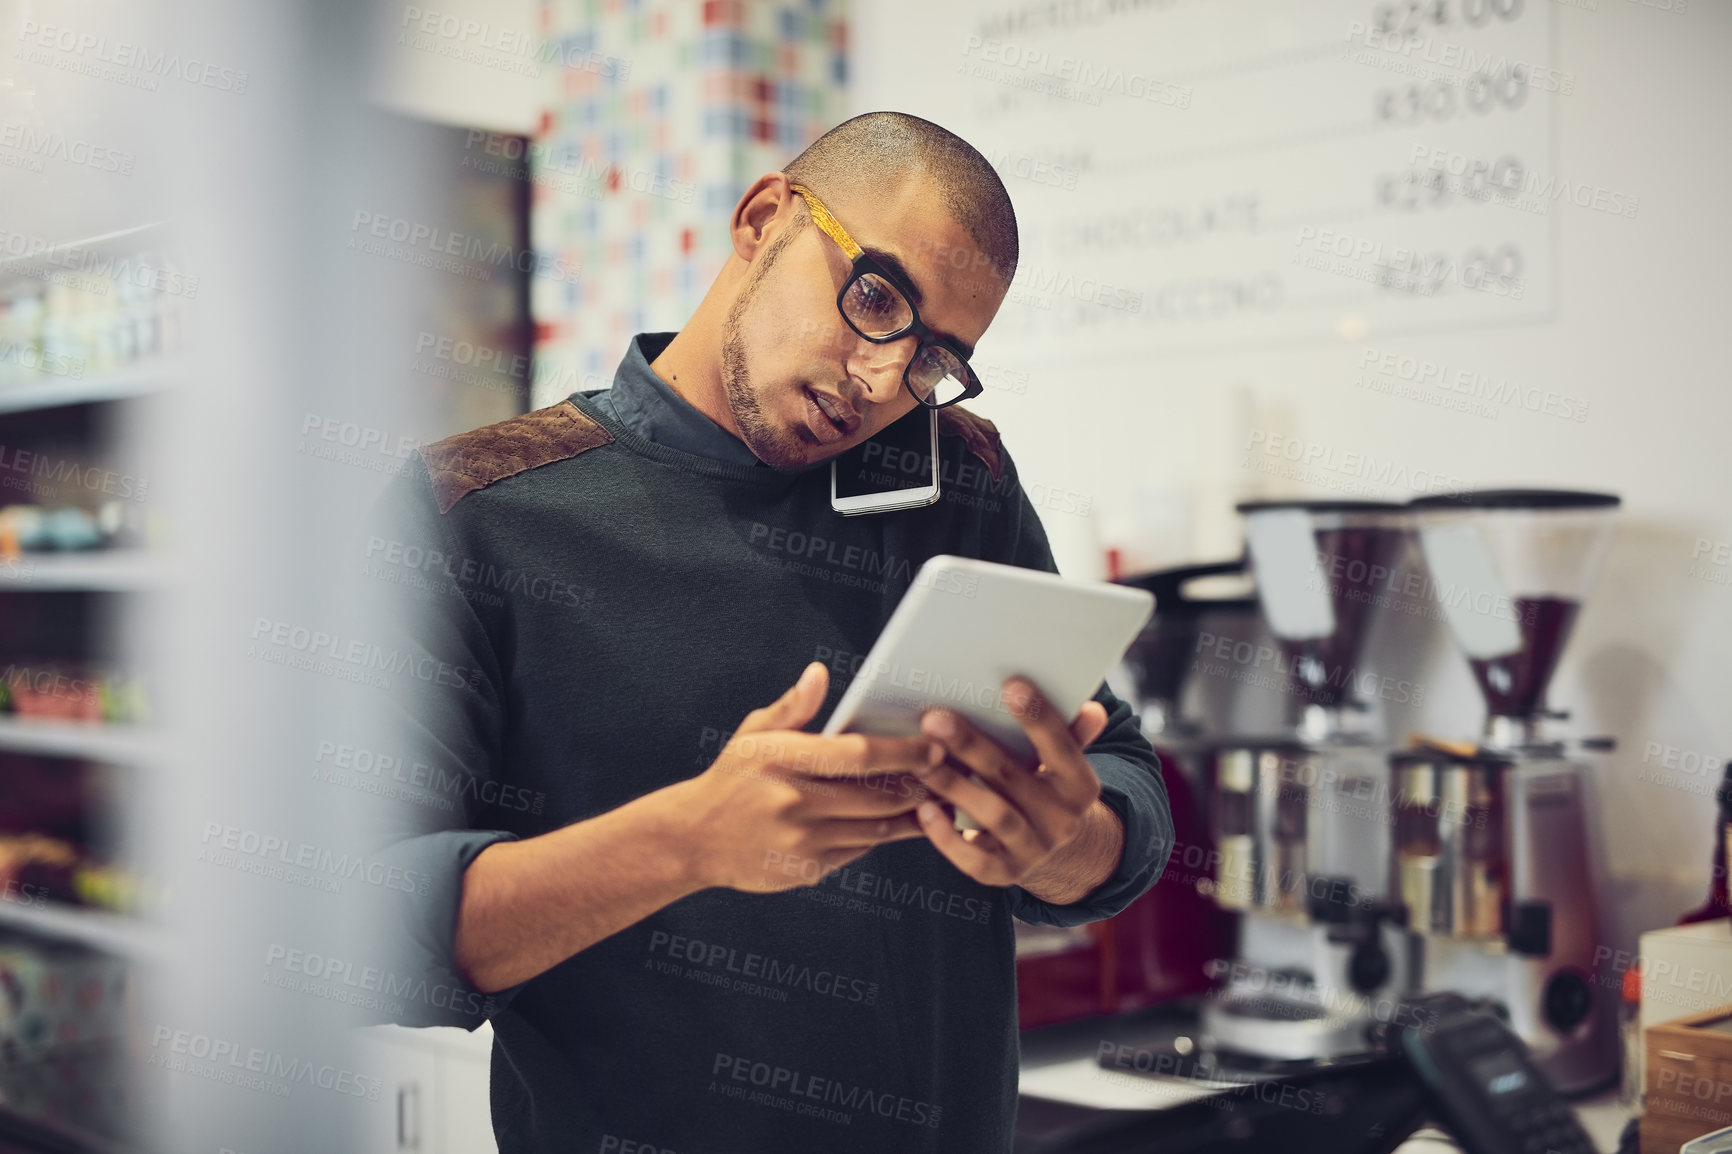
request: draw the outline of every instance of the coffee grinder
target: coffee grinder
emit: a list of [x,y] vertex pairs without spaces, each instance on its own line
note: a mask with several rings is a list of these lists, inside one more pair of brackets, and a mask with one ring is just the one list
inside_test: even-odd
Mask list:
[[1204,1002],[1201,1025],[1205,1045],[1222,1063],[1249,1066],[1326,1060],[1368,1049],[1364,1030],[1407,984],[1404,938],[1388,924],[1400,918],[1400,907],[1384,900],[1389,842],[1386,808],[1381,802],[1387,748],[1376,737],[1369,698],[1396,699],[1405,683],[1371,675],[1357,665],[1381,585],[1410,545],[1405,506],[1385,502],[1297,500],[1241,503],[1259,602],[1276,647],[1236,646],[1230,655],[1199,653],[1208,671],[1253,686],[1272,686],[1288,699],[1288,727],[1278,736],[1222,740],[1212,752],[1208,792],[1211,832],[1220,852],[1211,887],[1217,904],[1242,913],[1236,960],[1225,964],[1227,986]]
[[[1497,1004],[1558,1092],[1588,1091],[1612,1078],[1617,1063],[1616,992],[1593,982],[1593,953],[1600,940],[1583,768],[1563,741],[1546,738],[1543,723],[1567,716],[1547,710],[1546,690],[1608,546],[1618,498],[1607,494],[1547,490],[1492,490],[1430,496],[1410,503],[1433,593],[1487,703],[1487,721],[1479,743],[1428,742],[1390,756],[1390,801],[1395,833],[1389,880],[1413,936],[1417,984],[1423,992],[1450,991]],[[1576,744],[1576,750],[1607,747],[1604,740]]]
[[1180,703],[1201,623],[1206,616],[1255,612],[1255,602],[1247,598],[1202,596],[1192,592],[1200,583],[1245,572],[1243,560],[1156,571],[1120,578],[1120,583],[1146,589],[1156,596],[1155,614],[1127,652],[1125,663],[1135,686],[1134,700],[1144,731],[1156,748],[1175,829],[1175,844],[1165,870],[1152,889],[1111,919],[1067,929],[1015,923],[1019,1020],[1024,1029],[1095,1015],[1122,1013],[1200,995],[1217,985],[1212,966],[1233,941],[1234,917],[1198,889],[1197,880],[1212,855],[1193,750],[1202,737],[1202,727],[1181,717]]

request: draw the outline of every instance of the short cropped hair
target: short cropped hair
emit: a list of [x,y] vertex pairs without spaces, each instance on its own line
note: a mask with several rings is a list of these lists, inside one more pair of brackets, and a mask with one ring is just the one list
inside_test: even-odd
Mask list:
[[823,134],[784,169],[790,180],[810,186],[821,196],[834,189],[864,190],[869,184],[888,185],[913,175],[925,175],[933,181],[954,220],[966,230],[1006,283],[1012,279],[1019,256],[1018,230],[1012,203],[998,174],[983,155],[960,137],[929,121],[904,113],[881,111],[858,115]]

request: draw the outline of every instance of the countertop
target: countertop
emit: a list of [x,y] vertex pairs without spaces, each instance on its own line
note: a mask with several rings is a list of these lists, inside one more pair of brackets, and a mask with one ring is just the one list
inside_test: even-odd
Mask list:
[[[1103,1041],[1135,1046],[1168,1044],[1174,1035],[1186,1031],[1194,1019],[1183,1010],[1160,1009],[1023,1031],[1019,1089],[1021,1096],[1099,1109],[1162,1109],[1210,1095],[1217,1090],[1193,1080],[1116,1071],[1099,1066],[1095,1056]],[[1600,1094],[1572,1102],[1579,1118],[1601,1154],[1614,1154],[1630,1113],[1619,1103],[1615,1087]],[[1461,1148],[1442,1131],[1427,1126],[1397,1148],[1397,1154],[1439,1154]]]

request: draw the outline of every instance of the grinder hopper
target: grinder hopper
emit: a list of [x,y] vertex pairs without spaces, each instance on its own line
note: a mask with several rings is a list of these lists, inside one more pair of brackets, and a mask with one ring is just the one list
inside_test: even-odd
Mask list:
[[1265,500],[1240,503],[1236,508],[1246,518],[1246,539],[1266,623],[1285,654],[1293,693],[1303,702],[1302,729],[1308,737],[1328,737],[1339,729],[1341,710],[1359,706],[1354,693],[1358,662],[1370,613],[1383,577],[1389,573],[1406,543],[1407,514],[1405,506],[1388,502],[1313,500]]
[[1256,604],[1244,595],[1211,596],[1207,586],[1245,574],[1246,562],[1241,559],[1143,573],[1119,578],[1119,583],[1147,590],[1155,596],[1155,613],[1126,653],[1125,662],[1133,676],[1145,733],[1170,739],[1193,736],[1199,727],[1181,718],[1179,709],[1188,676],[1195,661],[1202,620],[1208,616],[1254,612]]
[[1610,541],[1615,511],[1621,500],[1615,495],[1574,491],[1510,489],[1438,494],[1410,502],[1435,594],[1456,641],[1467,657],[1488,709],[1486,743],[1504,748],[1534,741],[1539,720],[1547,715],[1546,692],[1576,620],[1582,598],[1591,588]]

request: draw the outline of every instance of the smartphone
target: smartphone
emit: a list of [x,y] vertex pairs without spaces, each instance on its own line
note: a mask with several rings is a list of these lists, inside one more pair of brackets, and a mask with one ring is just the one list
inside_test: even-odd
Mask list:
[[920,405],[869,439],[832,459],[831,507],[839,514],[852,515],[916,508],[935,503],[940,495],[937,410]]

